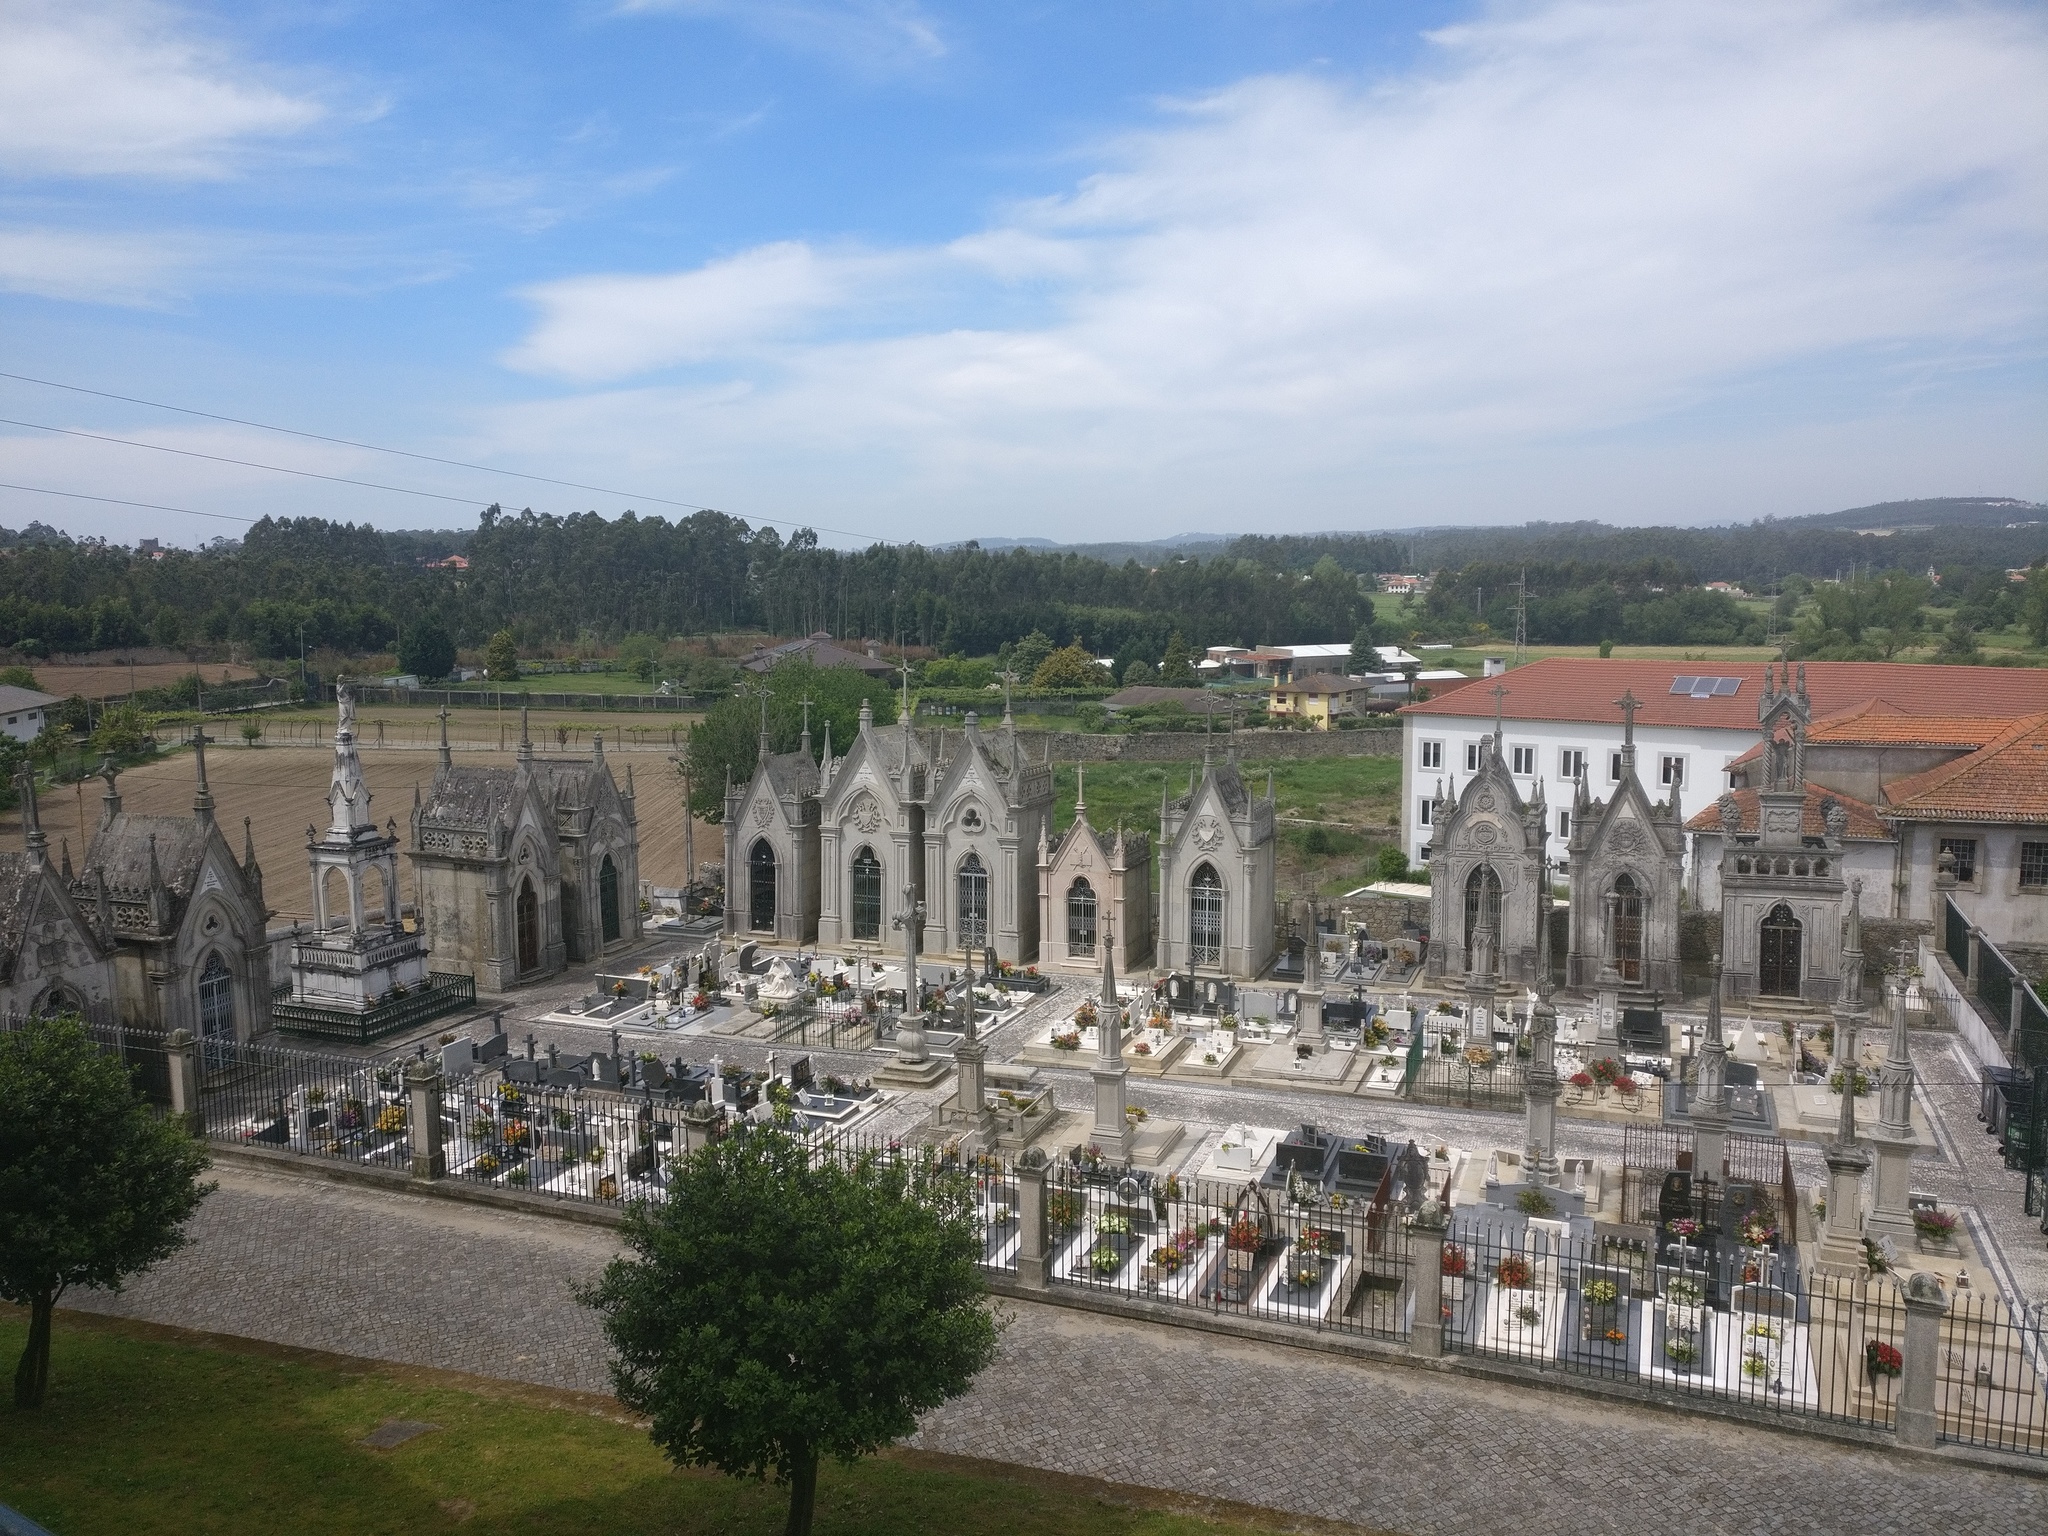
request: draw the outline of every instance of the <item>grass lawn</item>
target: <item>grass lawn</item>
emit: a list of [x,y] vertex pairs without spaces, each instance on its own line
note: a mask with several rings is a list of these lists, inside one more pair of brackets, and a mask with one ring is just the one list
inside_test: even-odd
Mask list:
[[[787,1503],[780,1489],[672,1467],[608,1399],[478,1382],[439,1373],[59,1313],[46,1407],[30,1415],[0,1405],[0,1500],[63,1536],[268,1536],[281,1531],[335,1531],[357,1536],[445,1531],[547,1533],[768,1533],[781,1531]],[[1334,1528],[1231,1508],[1213,1519],[1178,1511],[1166,1496],[954,1458],[900,1452],[820,1473],[815,1530],[835,1536],[913,1536],[917,1533],[998,1532],[1035,1536],[1216,1536],[1237,1531]],[[387,1420],[423,1421],[439,1427],[388,1451],[363,1447],[361,1438]],[[25,1313],[0,1306],[0,1359],[11,1371],[26,1334]]]

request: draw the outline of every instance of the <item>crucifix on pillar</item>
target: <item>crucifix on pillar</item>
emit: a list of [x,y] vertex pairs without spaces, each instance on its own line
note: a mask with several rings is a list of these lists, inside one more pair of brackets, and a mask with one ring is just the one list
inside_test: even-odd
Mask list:
[[1503,683],[1497,683],[1491,691],[1495,704],[1495,728],[1494,732],[1495,744],[1497,751],[1503,734],[1503,699],[1512,691]]
[[898,1060],[908,1065],[920,1064],[928,1058],[922,1018],[917,945],[926,914],[925,903],[916,897],[914,887],[907,885],[903,889],[904,908],[892,920],[892,926],[902,931],[905,937],[904,962],[905,966],[903,1015],[898,1034]]

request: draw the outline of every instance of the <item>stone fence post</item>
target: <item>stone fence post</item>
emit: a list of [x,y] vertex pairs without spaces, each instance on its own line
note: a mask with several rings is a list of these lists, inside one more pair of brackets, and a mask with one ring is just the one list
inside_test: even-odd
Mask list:
[[1906,1315],[1895,1431],[1902,1444],[1931,1449],[1937,1442],[1942,1321],[1949,1307],[1938,1279],[1925,1271],[1911,1274],[1903,1291]]
[[1018,1260],[1018,1276],[1020,1284],[1035,1289],[1045,1289],[1049,1283],[1046,1197],[1047,1175],[1043,1154],[1030,1148],[1016,1164],[1020,1229]]
[[443,1139],[442,1114],[444,1083],[437,1061],[419,1060],[407,1066],[405,1079],[408,1092],[408,1125],[411,1154],[411,1177],[432,1181],[444,1177],[447,1171]]
[[1978,994],[1980,975],[1981,944],[1982,934],[1980,929],[1972,923],[1967,931],[1966,961],[1964,995],[1974,997]]
[[688,1156],[701,1150],[711,1143],[715,1114],[708,1103],[694,1103],[685,1107],[682,1116],[682,1155]]
[[1443,1259],[1448,1225],[1447,1214],[1434,1195],[1425,1199],[1410,1228],[1411,1248],[1411,1290],[1414,1306],[1409,1348],[1416,1355],[1434,1359],[1442,1354]]
[[166,1041],[166,1060],[168,1073],[171,1115],[183,1123],[192,1137],[203,1138],[205,1134],[204,1112],[200,1096],[198,1065],[198,1045],[190,1030],[179,1028],[172,1031]]

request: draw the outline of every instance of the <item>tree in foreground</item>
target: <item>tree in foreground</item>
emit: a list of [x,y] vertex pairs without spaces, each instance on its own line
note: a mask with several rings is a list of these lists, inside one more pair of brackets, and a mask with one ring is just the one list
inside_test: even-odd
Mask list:
[[851,1463],[914,1430],[918,1415],[963,1392],[994,1357],[997,1329],[977,1265],[980,1250],[971,1185],[964,1175],[923,1158],[865,1157],[844,1165],[779,1130],[763,1128],[726,1138],[678,1162],[668,1201],[631,1208],[622,1234],[634,1256],[617,1258],[582,1299],[597,1310],[615,1355],[612,1371],[620,1402],[651,1419],[651,1438],[677,1464],[715,1467],[730,1476],[774,1477],[791,1489],[787,1531],[794,1536],[810,1532],[820,1457]]
[[184,1225],[212,1185],[199,1182],[209,1159],[181,1124],[156,1114],[137,1092],[125,1063],[93,1046],[76,1020],[35,1021],[0,1038],[0,1299],[30,1307],[30,1333],[14,1379],[15,1406],[23,1410],[41,1407],[47,1389],[53,1306],[74,1284],[113,1289],[185,1245]]

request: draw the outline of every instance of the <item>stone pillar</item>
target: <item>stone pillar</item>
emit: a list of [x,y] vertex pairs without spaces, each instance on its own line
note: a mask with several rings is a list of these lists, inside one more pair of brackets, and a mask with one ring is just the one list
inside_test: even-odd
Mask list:
[[1720,953],[1713,956],[1711,985],[1707,1001],[1706,1031],[1699,1058],[1694,1087],[1686,1108],[1694,1130],[1694,1177],[1723,1181],[1726,1161],[1729,1109],[1726,1082],[1726,1048],[1723,1034],[1721,1010],[1722,965]]
[[432,1180],[443,1178],[447,1173],[442,1124],[443,1079],[437,1062],[421,1059],[409,1065],[404,1076],[408,1093],[408,1130],[411,1153],[411,1176],[417,1179]]
[[1948,1307],[1938,1278],[1924,1271],[1911,1274],[1903,1291],[1906,1318],[1895,1428],[1900,1444],[1931,1449],[1937,1442],[1938,1430],[1941,1323]]
[[688,1156],[710,1145],[712,1128],[716,1120],[716,1114],[708,1102],[686,1105],[682,1115],[682,1154]]
[[1018,1259],[1019,1284],[1036,1289],[1046,1289],[1049,1277],[1049,1254],[1046,1193],[1047,1175],[1042,1154],[1031,1148],[1016,1164],[1019,1197],[1020,1241]]
[[[1836,1138],[1827,1147],[1824,1155],[1829,1172],[1826,1219],[1818,1256],[1819,1265],[1840,1273],[1859,1276],[1868,1272],[1862,1221],[1862,1182],[1871,1162],[1870,1154],[1856,1142],[1854,1082],[1845,1076]],[[1853,1060],[1853,1030],[1845,1031],[1838,1025],[1838,1045],[1845,1033],[1852,1036],[1844,1060]]]
[[197,1139],[205,1136],[204,1113],[200,1096],[197,1041],[189,1030],[181,1028],[171,1031],[166,1043],[166,1058],[168,1071],[171,1114]]
[[1918,1145],[1910,1117],[1915,1073],[1908,1049],[1906,1022],[1906,977],[1895,977],[1890,998],[1890,1037],[1886,1060],[1880,1072],[1878,1085],[1879,1119],[1871,1137],[1876,1157],[1876,1174],[1873,1208],[1866,1224],[1869,1230],[1888,1232],[1902,1238],[1915,1235],[1910,1208],[1910,1161]]
[[1431,1359],[1442,1355],[1443,1256],[1448,1225],[1447,1214],[1434,1195],[1426,1197],[1410,1228],[1412,1260],[1411,1285],[1414,1307],[1409,1345],[1412,1353]]
[[1556,1105],[1561,1090],[1554,1057],[1556,1014],[1552,1000],[1554,989],[1546,974],[1537,985],[1537,1000],[1531,1015],[1532,1059],[1525,1078],[1525,1121],[1524,1182],[1555,1186],[1560,1181],[1560,1167],[1555,1150]]
[[1116,987],[1113,957],[1114,941],[1112,925],[1103,923],[1098,937],[1103,951],[1103,975],[1098,1010],[1098,1050],[1090,1070],[1094,1085],[1094,1120],[1090,1138],[1108,1161],[1121,1162],[1128,1160],[1134,1139],[1126,1114],[1126,1084],[1129,1068],[1122,1055],[1121,1006]]
[[963,981],[959,1012],[960,1040],[955,1050],[956,1082],[956,1111],[984,1149],[993,1141],[993,1115],[986,1101],[984,1082],[984,1070],[987,1046],[978,1039],[975,1023],[972,974]]

